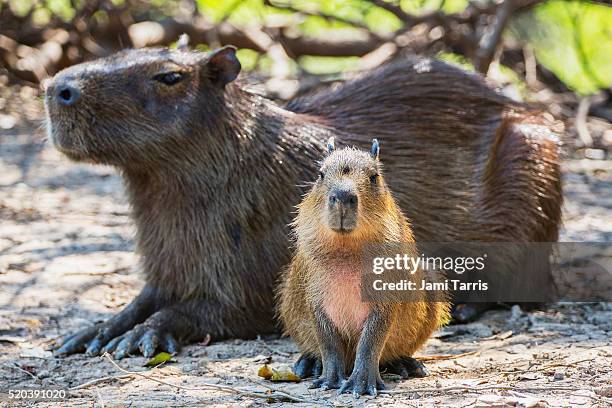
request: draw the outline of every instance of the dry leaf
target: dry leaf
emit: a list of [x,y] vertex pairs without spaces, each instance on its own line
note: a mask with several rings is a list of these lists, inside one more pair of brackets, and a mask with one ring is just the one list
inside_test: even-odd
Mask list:
[[258,376],[270,381],[277,382],[300,382],[301,378],[292,372],[288,370],[284,370],[280,371],[270,368],[267,364],[265,364],[259,368],[258,372]]
[[272,377],[273,373],[272,368],[271,370],[267,364],[265,364],[259,368],[258,372],[258,376],[268,380]]
[[270,380],[276,382],[300,382],[301,378],[292,372],[288,370],[281,371],[273,370],[273,374]]

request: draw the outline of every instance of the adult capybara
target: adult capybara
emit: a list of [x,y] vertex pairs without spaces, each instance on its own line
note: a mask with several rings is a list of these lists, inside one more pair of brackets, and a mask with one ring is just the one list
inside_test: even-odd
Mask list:
[[[290,261],[289,226],[291,214],[317,170],[315,161],[324,150],[325,141],[334,134],[339,142],[366,147],[375,136],[386,146],[387,181],[402,210],[411,216],[415,241],[556,241],[560,217],[561,195],[557,146],[546,126],[533,114],[490,89],[481,78],[439,61],[411,57],[391,63],[332,89],[291,102],[285,109],[233,82],[241,69],[233,48],[227,47],[207,53],[165,49],[127,50],[106,58],[74,66],[57,74],[46,87],[47,128],[55,146],[73,160],[114,165],[123,176],[137,229],[136,240],[146,284],[136,299],[115,317],[66,338],[58,353],[114,351],[117,359],[139,350],[148,357],[158,350],[175,351],[180,343],[195,341],[209,334],[215,339],[234,337],[247,338],[277,330],[273,309],[273,287],[281,268]],[[302,374],[308,373],[316,363],[310,359],[301,360]]]

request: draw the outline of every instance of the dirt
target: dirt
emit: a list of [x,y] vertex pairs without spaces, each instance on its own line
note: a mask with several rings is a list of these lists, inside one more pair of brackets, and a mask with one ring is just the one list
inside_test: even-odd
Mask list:
[[[0,123],[0,391],[23,388],[68,390],[64,401],[10,401],[5,393],[0,399],[0,406],[95,406],[99,407],[212,406],[433,406],[487,407],[494,406],[611,406],[612,400],[612,303],[556,304],[543,311],[524,312],[516,306],[488,312],[479,322],[445,327],[419,352],[432,375],[423,379],[400,380],[387,376],[388,394],[358,399],[348,395],[338,396],[335,391],[315,391],[308,389],[309,380],[298,383],[272,383],[257,377],[257,369],[267,360],[274,369],[288,368],[299,355],[293,341],[284,338],[247,341],[239,340],[188,346],[170,362],[153,369],[142,367],[146,360],[136,356],[117,362],[121,367],[172,385],[167,385],[136,375],[125,375],[109,359],[79,355],[58,359],[49,351],[58,337],[105,319],[120,310],[137,294],[141,286],[133,250],[133,230],[120,179],[114,169],[70,162],[43,141],[44,132],[30,124],[40,117],[40,103],[35,99],[31,106],[23,106],[19,112],[29,120],[12,122],[5,117]],[[612,161],[568,160],[564,164],[566,200],[562,241],[612,241]],[[289,393],[302,403],[280,398],[264,398],[270,387]],[[207,384],[232,387],[224,390],[210,388]]]

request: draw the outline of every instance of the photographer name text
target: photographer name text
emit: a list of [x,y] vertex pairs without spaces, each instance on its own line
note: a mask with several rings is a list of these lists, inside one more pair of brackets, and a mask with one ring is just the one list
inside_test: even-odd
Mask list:
[[377,291],[447,291],[451,290],[456,291],[488,291],[488,283],[481,280],[474,282],[465,282],[454,279],[447,279],[441,282],[431,282],[424,280],[416,282],[405,279],[395,282],[386,282],[381,279],[373,280],[373,289]]

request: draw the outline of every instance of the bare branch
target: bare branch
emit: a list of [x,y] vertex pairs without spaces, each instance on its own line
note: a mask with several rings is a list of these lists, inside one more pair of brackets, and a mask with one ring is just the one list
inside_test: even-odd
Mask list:
[[591,103],[591,97],[583,97],[580,101],[576,114],[575,123],[576,129],[579,136],[584,146],[589,147],[593,146],[593,139],[591,135],[587,126],[587,118],[589,111]]
[[309,11],[297,8],[291,5],[291,3],[279,3],[268,0],[264,0],[264,4],[273,7],[280,9],[288,10],[293,12],[307,16],[321,17],[329,21],[335,21],[339,22],[358,28],[365,30],[369,35],[375,37],[376,39],[383,40],[379,35],[372,31],[370,29],[367,25],[357,20],[348,19],[338,16],[325,13],[321,11]]
[[[0,25],[0,61],[11,75],[26,80],[36,82],[47,75],[88,58],[104,56],[124,47],[164,46],[173,42],[183,33],[188,34],[194,44],[206,44],[212,47],[231,44],[241,48],[251,49],[261,54],[269,52],[269,41],[259,41],[259,35],[254,36],[251,28],[238,28],[224,20],[214,25],[198,13],[196,8],[186,16],[155,21],[154,15],[147,13],[129,14],[142,5],[139,0],[127,0],[119,7],[102,0],[96,0],[90,4],[107,7],[108,23],[99,26],[90,18],[96,7],[84,6],[78,10],[73,21],[67,22],[53,16],[48,27],[34,28],[27,17],[14,15],[10,7],[0,8],[0,20],[8,23]],[[498,47],[504,29],[512,15],[544,2],[546,0],[513,0],[485,3],[473,2],[461,13],[446,14],[439,10],[418,15],[407,14],[397,3],[383,0],[368,0],[371,5],[389,11],[403,22],[403,27],[387,36],[374,33],[363,22],[315,11],[295,9],[291,0],[264,0],[273,7],[286,8],[309,16],[314,15],[361,29],[358,36],[350,37],[333,36],[322,38],[302,36],[295,37],[282,27],[262,27],[257,29],[272,38],[273,43],[280,44],[289,57],[298,58],[305,55],[339,57],[371,55],[370,61],[377,60],[383,51],[389,53],[393,42],[398,49],[409,49],[414,52],[443,49],[464,55],[473,61],[481,72],[485,72]],[[58,50],[57,45],[45,46],[52,30],[64,31],[66,40],[57,43],[62,47],[60,57],[48,50]],[[478,44],[479,36],[483,21],[495,14],[494,21]],[[17,45],[30,55],[28,62],[14,52]]]
[[497,49],[500,44],[500,40],[508,22],[513,13],[515,5],[513,0],[504,0],[498,8],[496,13],[494,22],[488,28],[482,37],[475,58],[475,66],[478,71],[484,74],[486,74]]
[[[284,391],[279,390],[266,386],[268,392],[245,390],[225,385],[206,383],[201,383],[201,387],[189,387],[177,385],[152,377],[141,372],[129,371],[118,365],[108,353],[106,353],[100,357],[105,358],[117,369],[127,375],[136,376],[164,385],[178,389],[188,391],[214,390],[231,393],[243,396],[255,398],[260,398],[265,400],[274,399],[288,399],[294,402],[308,403],[312,404],[317,402],[309,399],[294,395]],[[92,385],[89,383],[83,385]]]

